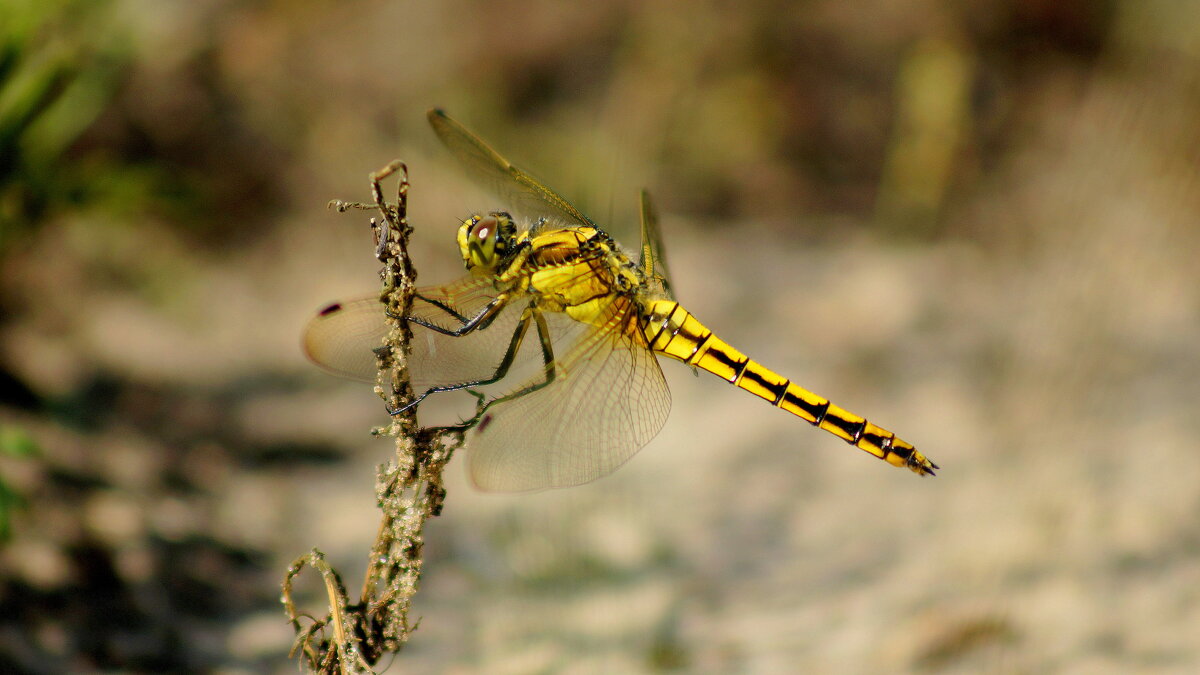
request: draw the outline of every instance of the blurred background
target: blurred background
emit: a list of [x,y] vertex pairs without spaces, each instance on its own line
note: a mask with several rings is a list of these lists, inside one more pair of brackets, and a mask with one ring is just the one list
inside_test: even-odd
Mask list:
[[[367,433],[387,416],[368,385],[337,381],[307,364],[297,346],[304,321],[326,301],[373,293],[378,273],[365,215],[326,211],[328,199],[369,200],[367,173],[398,157],[410,164],[414,253],[423,283],[445,283],[462,273],[452,237],[459,218],[497,205],[466,182],[427,129],[423,111],[437,104],[634,244],[637,188],[656,195],[679,299],[728,341],[801,384],[898,433],[943,467],[933,480],[889,467],[715,379],[666,362],[674,414],[657,439],[617,474],[580,488],[523,495],[483,495],[467,486],[460,457],[449,465],[446,511],[428,527],[419,632],[391,666],[394,672],[1193,672],[1200,662],[1200,416],[1200,3],[1189,1],[666,2],[337,2],[6,0],[0,24],[0,671],[198,670],[295,672],[278,586],[291,559],[319,546],[356,590],[378,525],[373,476],[394,449]],[[323,591],[306,579],[309,611],[324,613]]]

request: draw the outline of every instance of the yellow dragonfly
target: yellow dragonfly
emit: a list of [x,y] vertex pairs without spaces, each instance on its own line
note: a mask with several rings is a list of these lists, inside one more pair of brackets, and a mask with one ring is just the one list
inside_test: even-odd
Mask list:
[[[711,373],[889,463],[924,476],[939,468],[908,442],[773,372],[724,342],[672,298],[654,211],[645,192],[641,193],[641,249],[637,262],[595,223],[557,193],[512,164],[441,110],[433,109],[427,117],[436,135],[481,186],[491,190],[521,221],[506,211],[472,215],[460,225],[456,240],[469,275],[454,284],[418,289],[412,316],[405,317],[415,329],[410,367],[418,402],[435,393],[466,389],[480,398],[476,416],[453,428],[465,432],[470,478],[480,490],[519,491],[583,484],[613,472],[656,435],[667,419],[671,398],[656,356],[662,355]],[[303,345],[314,362],[337,374],[373,381],[376,369],[375,352],[386,334],[384,309],[376,297],[327,305],[307,326]],[[534,375],[494,397],[477,390],[504,381],[531,329],[536,333],[535,364]]]

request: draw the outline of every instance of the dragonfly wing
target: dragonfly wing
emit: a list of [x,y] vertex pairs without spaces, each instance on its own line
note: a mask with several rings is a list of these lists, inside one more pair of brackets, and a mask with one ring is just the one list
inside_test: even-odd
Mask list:
[[639,265],[651,283],[657,285],[668,299],[674,299],[670,281],[670,277],[663,249],[661,235],[657,215],[647,191],[640,191],[640,215],[642,244]]
[[351,301],[331,303],[310,320],[304,331],[302,343],[306,356],[320,367],[334,374],[358,380],[374,381],[377,369],[375,356],[372,350],[382,346],[388,331],[385,323],[383,306],[375,296]]
[[[665,423],[670,407],[670,395],[659,364],[640,336],[632,303],[617,301],[608,321],[601,327],[587,326],[572,348],[555,361],[556,378],[538,391],[493,404],[467,436],[470,478],[480,490],[519,491],[579,485],[611,473],[654,437]],[[543,375],[532,382],[544,381]]]
[[[420,393],[431,387],[453,385],[487,378],[493,375],[508,346],[521,314],[520,307],[506,307],[487,329],[477,330],[460,337],[448,336],[418,325],[413,325],[412,357],[410,366],[413,388]],[[310,321],[305,331],[303,342],[305,351],[311,360],[332,373],[361,380],[374,381],[376,376],[376,359],[373,350],[382,346],[388,333],[383,306],[375,296],[351,301],[331,304]],[[445,328],[453,328],[461,323],[446,307],[463,316],[472,316],[496,296],[489,280],[469,277],[459,282],[448,286],[419,288],[413,307],[413,316]]]
[[569,225],[595,226],[593,222],[567,200],[524,171],[513,165],[482,140],[450,117],[444,111],[434,108],[427,113],[429,123],[442,143],[460,163],[474,182],[503,201],[505,207],[510,208],[516,213],[536,220],[543,217]]

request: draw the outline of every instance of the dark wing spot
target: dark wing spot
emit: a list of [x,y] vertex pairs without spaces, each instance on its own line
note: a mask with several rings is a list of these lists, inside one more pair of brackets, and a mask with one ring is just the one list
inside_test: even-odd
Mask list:
[[490,424],[493,418],[492,414],[486,414],[479,422],[476,428],[477,433],[482,433]]
[[333,303],[320,310],[318,314],[320,316],[327,316],[331,314],[341,310],[343,307],[341,303]]

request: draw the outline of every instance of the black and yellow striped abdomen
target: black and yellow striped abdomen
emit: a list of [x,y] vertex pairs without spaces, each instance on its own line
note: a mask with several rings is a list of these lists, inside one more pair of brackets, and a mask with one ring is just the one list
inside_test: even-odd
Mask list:
[[865,451],[896,466],[905,467],[920,475],[933,474],[938,467],[910,444],[898,438],[895,434],[837,406],[770,370],[738,351],[716,336],[678,303],[668,300],[656,300],[644,304],[642,329],[650,348],[656,352],[709,372],[791,413]]

